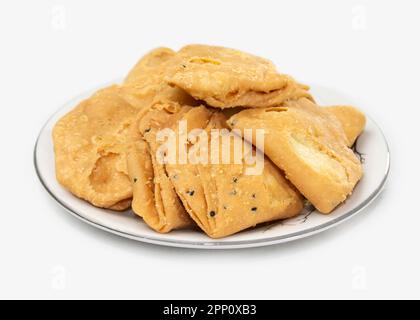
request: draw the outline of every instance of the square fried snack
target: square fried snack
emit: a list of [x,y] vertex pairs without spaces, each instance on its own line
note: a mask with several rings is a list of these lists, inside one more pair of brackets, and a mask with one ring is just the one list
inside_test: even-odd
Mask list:
[[128,177],[125,152],[128,141],[128,132],[138,110],[129,104],[118,94],[119,90],[117,86],[111,86],[96,93],[90,98],[82,102],[72,111],[59,120],[53,130],[53,135],[56,164],[56,174],[58,181],[75,195],[90,202],[95,206],[117,210],[124,210],[130,206],[132,193],[131,183]]
[[230,118],[228,123],[231,128],[243,129],[248,128],[265,130],[265,154],[280,168],[285,172],[286,176],[307,199],[322,213],[329,213],[338,205],[346,199],[362,176],[362,168],[359,160],[348,146],[349,142],[338,120],[326,110],[303,98],[297,101],[291,101],[280,107],[260,109],[250,109],[242,111]]
[[201,45],[189,45],[179,51],[176,58],[177,62],[173,75],[165,77],[169,84],[184,90],[199,100],[203,100],[212,107],[227,108],[241,106],[254,108],[276,106],[290,99],[305,97],[312,99],[307,86],[297,83],[292,77],[278,73],[274,65],[268,60],[239,51],[221,47]]
[[363,131],[365,127],[366,123],[366,116],[359,110],[351,106],[330,106],[325,108],[330,114],[334,115],[341,124],[347,138],[349,147],[353,146],[356,140]]
[[[245,170],[247,166],[243,157],[237,165],[232,158],[230,163],[223,163],[221,159],[219,164],[210,163],[166,164],[166,169],[177,192],[187,211],[201,229],[209,236],[213,238],[225,237],[264,222],[292,217],[300,213],[303,207],[302,197],[289,183],[284,177],[281,171],[266,158],[264,158],[264,167],[262,173],[258,175],[246,175]],[[192,108],[182,119],[188,122],[188,133],[195,128],[206,128],[207,137],[211,136],[211,129],[227,129],[226,118],[221,112],[217,112],[212,115],[203,107]],[[235,136],[230,136],[231,143],[228,152],[233,152]],[[196,147],[198,142],[189,141],[188,151]],[[222,143],[220,142],[220,156],[222,153]],[[253,147],[248,144],[250,151]]]
[[182,107],[176,103],[169,103],[167,104],[156,104],[140,113],[138,117],[137,123],[132,132],[132,142],[128,150],[128,167],[129,175],[133,184],[133,195],[132,208],[135,213],[143,218],[147,225],[156,231],[162,233],[166,233],[174,229],[178,229],[190,226],[194,223],[189,217],[181,203],[168,176],[164,165],[158,158],[157,154],[159,145],[156,139],[156,135],[158,131],[167,127],[167,123],[173,118],[179,117],[189,109],[189,107]]

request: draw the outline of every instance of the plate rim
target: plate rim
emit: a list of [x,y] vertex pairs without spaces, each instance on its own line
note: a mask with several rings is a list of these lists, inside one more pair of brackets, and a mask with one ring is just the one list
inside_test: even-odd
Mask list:
[[[47,192],[66,212],[89,225],[119,236],[140,242],[170,247],[178,247],[194,249],[236,249],[257,247],[268,246],[292,241],[312,236],[339,225],[362,211],[372,203],[381,193],[384,189],[389,176],[391,165],[391,156],[389,144],[381,128],[370,116],[366,115],[369,121],[371,121],[379,131],[385,144],[386,150],[386,169],[380,184],[366,199],[357,206],[348,212],[330,221],[308,229],[284,235],[261,239],[252,240],[222,241],[214,241],[210,242],[204,241],[193,241],[175,240],[169,239],[165,240],[157,237],[142,236],[114,229],[110,227],[91,220],[70,208],[59,199],[47,185],[40,173],[37,156],[38,145],[41,137],[50,122],[63,108],[67,104],[76,98],[73,98],[66,103],[49,117],[41,129],[36,140],[33,152],[33,162],[36,173],[41,184]],[[93,90],[88,90],[78,95],[79,98],[87,94]]]

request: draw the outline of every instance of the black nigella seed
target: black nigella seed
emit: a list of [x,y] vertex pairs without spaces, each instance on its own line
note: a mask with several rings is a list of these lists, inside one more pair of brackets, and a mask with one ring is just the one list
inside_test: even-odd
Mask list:
[[192,191],[187,191],[187,194],[191,196],[193,196],[195,192],[194,190],[190,190]]
[[147,133],[151,131],[151,128],[149,128],[145,130],[144,133]]
[[134,183],[135,183],[139,180],[137,178],[134,178]]
[[234,177],[233,179],[233,183],[237,183],[238,179],[239,178]]
[[256,198],[256,194],[254,194],[256,193],[252,194],[252,198],[256,199],[254,198]]
[[256,212],[257,211],[257,207],[253,207],[251,210],[251,211]]
[[212,217],[214,217],[216,214],[216,212],[214,211],[210,211],[209,215]]

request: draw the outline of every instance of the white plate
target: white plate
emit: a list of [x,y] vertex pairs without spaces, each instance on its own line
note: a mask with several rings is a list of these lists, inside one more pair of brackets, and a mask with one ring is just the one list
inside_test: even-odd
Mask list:
[[[55,114],[51,117],[43,128],[39,136],[35,147],[34,160],[37,173],[43,185],[52,197],[64,208],[76,217],[100,229],[125,237],[143,242],[168,246],[194,248],[213,249],[230,249],[263,246],[271,245],[303,238],[326,230],[354,216],[367,206],[376,198],[383,188],[389,172],[390,164],[390,156],[387,143],[379,127],[368,117],[366,130],[358,140],[356,145],[358,154],[363,158],[364,177],[358,185],[350,198],[330,215],[322,215],[308,206],[301,215],[295,218],[273,223],[239,233],[223,239],[214,240],[209,238],[202,232],[190,230],[174,231],[168,234],[160,234],[149,229],[145,223],[131,212],[118,213],[94,207],[86,202],[75,197],[60,185],[55,178],[53,145],[51,136],[52,128],[59,118],[69,111],[81,100],[88,97],[96,90],[92,90],[71,100]],[[312,85],[312,92],[320,104],[327,105],[353,103],[333,90]]]

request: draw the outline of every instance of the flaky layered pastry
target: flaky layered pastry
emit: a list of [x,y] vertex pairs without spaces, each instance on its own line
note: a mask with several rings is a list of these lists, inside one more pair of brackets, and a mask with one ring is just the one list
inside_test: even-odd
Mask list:
[[156,135],[158,131],[165,128],[173,118],[181,117],[190,107],[182,107],[176,103],[167,104],[156,104],[143,112],[139,115],[136,126],[132,132],[132,142],[128,150],[128,169],[130,178],[133,183],[133,197],[132,208],[135,213],[143,218],[146,223],[153,229],[164,234],[172,230],[191,226],[192,222],[181,203],[167,174],[164,164],[157,158],[157,154],[159,145],[156,139]]
[[[241,51],[215,46],[189,45],[177,52],[163,47],[151,51],[138,61],[121,84],[100,90],[59,120],[53,130],[57,180],[75,195],[99,207],[115,210],[125,210],[130,208],[157,232],[165,233],[177,229],[197,226],[212,238],[225,237],[265,222],[293,217],[302,212],[304,196],[322,213],[330,213],[350,195],[363,174],[361,163],[350,148],[364,129],[366,122],[364,114],[355,108],[348,106],[319,107],[314,101],[307,86],[299,83],[289,76],[278,72],[270,61]],[[161,133],[169,128],[175,135],[176,143],[164,152]],[[246,173],[254,164],[249,164],[249,155],[261,154],[263,166],[259,173]],[[263,128],[265,132],[264,154],[256,150],[256,132]],[[252,129],[254,136],[247,141],[232,132],[233,129],[246,130]],[[212,139],[215,130],[225,130],[216,145]],[[181,135],[200,131],[199,136],[188,136],[185,145],[181,143]],[[236,147],[243,144],[243,150],[238,163]],[[225,163],[226,147],[226,134],[230,159]],[[199,161],[203,151],[208,157],[205,163]],[[177,157],[170,162],[167,157],[172,151]],[[214,160],[214,145],[218,151]],[[204,142],[208,149],[201,149]],[[181,123],[187,126],[182,130]]]
[[173,75],[165,78],[169,84],[184,90],[199,100],[203,100],[212,107],[227,108],[241,106],[254,108],[276,106],[288,100],[304,97],[312,99],[307,86],[297,83],[292,77],[278,73],[274,65],[268,60],[235,50],[221,47],[201,45],[191,45],[183,48],[178,52],[176,70]]
[[[237,165],[234,161],[234,139],[242,139],[238,137],[233,136],[229,138],[231,142],[229,151],[231,155],[231,162],[225,163],[220,159],[220,164],[201,163],[193,164],[166,164],[166,170],[175,188],[187,211],[201,229],[209,236],[213,238],[221,238],[255,226],[260,223],[275,220],[289,218],[299,214],[303,207],[302,199],[299,193],[286,180],[280,170],[271,163],[268,159],[264,158],[264,169],[259,175],[245,175],[245,169],[249,166],[242,157]],[[202,107],[192,109],[183,116],[189,126],[188,130],[199,127],[205,128],[209,139],[212,129],[227,129],[226,118],[222,113],[217,112],[212,115]],[[197,141],[190,141],[188,150],[197,147]],[[220,140],[220,157],[222,157],[222,140]],[[248,149],[252,151],[252,146],[248,145]]]
[[[126,167],[127,133],[139,111],[149,106],[158,95],[165,95],[166,100],[177,99],[190,102],[192,98],[178,89],[171,88],[162,81],[170,60],[176,53],[166,48],[159,48],[152,51],[140,60],[131,71],[122,85],[116,85],[99,91],[89,99],[83,102],[59,121],[55,127],[53,136],[56,156],[56,169],[58,181],[77,196],[86,200],[99,207],[109,208],[115,210],[124,210],[130,207],[132,193]],[[163,85],[166,90],[162,90]]]
[[282,107],[243,110],[229,119],[228,124],[233,128],[243,129],[248,128],[265,129],[265,153],[275,164],[285,172],[286,176],[307,199],[322,213],[329,213],[352,193],[355,186],[362,176],[362,168],[359,160],[348,146],[348,140],[339,121],[327,111],[306,99],[288,102]]

